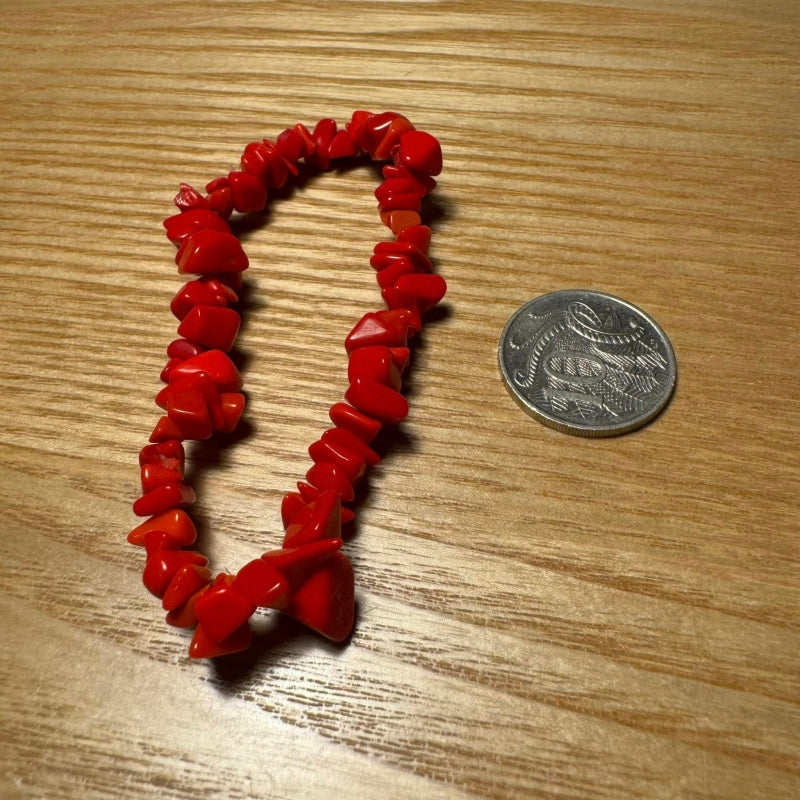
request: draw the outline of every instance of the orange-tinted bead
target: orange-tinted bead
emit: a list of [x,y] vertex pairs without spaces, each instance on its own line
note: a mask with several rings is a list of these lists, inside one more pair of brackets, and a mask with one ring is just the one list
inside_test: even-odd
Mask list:
[[177,508],[174,508],[156,515],[137,526],[128,535],[127,540],[131,545],[144,546],[147,535],[154,531],[165,532],[181,546],[187,546],[195,542],[197,535],[196,529],[191,519],[185,511]]
[[354,578],[352,566],[349,560],[344,554],[337,552],[317,569],[315,573],[296,590],[285,613],[304,625],[334,641],[343,641],[350,635],[354,622]]
[[204,229],[186,238],[181,247],[182,251],[178,266],[179,273],[202,274],[234,272],[240,272],[247,269],[249,262],[237,237],[231,234],[208,229]]
[[218,349],[224,351],[230,350],[234,343],[239,330],[241,319],[238,313],[233,309],[211,305],[195,305],[183,319],[178,329],[178,334],[193,342],[210,349]]
[[370,443],[380,430],[382,426],[380,422],[364,414],[352,406],[345,403],[339,402],[330,407],[329,416],[335,425],[350,431],[366,444]]
[[189,485],[182,483],[164,484],[145,494],[134,502],[133,511],[138,516],[149,516],[161,513],[177,507],[190,505],[195,502],[196,496],[193,490]]
[[399,424],[408,414],[408,404],[406,399],[403,395],[391,388],[368,378],[357,377],[350,385],[345,395],[346,400],[365,414],[387,425]]
[[398,150],[395,156],[395,163],[400,166],[432,176],[438,175],[442,169],[442,152],[439,142],[429,133],[422,131],[415,130],[403,133],[400,137]]
[[189,649],[189,656],[196,659],[203,658],[213,658],[245,651],[252,642],[253,635],[248,622],[244,624],[223,641],[217,641],[209,635],[207,631],[200,625],[196,627]]
[[205,566],[197,564],[186,564],[177,571],[172,578],[163,596],[162,603],[163,610],[170,611],[176,609],[187,601],[202,588],[208,584],[212,571]]
[[381,219],[393,233],[397,234],[406,228],[420,224],[421,218],[418,212],[406,210],[399,209],[383,211],[380,213]]

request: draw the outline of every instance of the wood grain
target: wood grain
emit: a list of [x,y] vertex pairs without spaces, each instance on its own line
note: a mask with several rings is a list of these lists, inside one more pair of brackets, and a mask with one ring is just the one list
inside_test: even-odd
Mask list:
[[[698,0],[672,5],[645,0],[522,2],[48,2],[9,5],[0,22],[0,97],[3,103],[0,265],[0,483],[5,501],[0,540],[0,797],[13,798],[786,798],[800,797],[800,598],[798,591],[797,209],[800,198],[798,5],[790,0]],[[180,180],[199,185],[233,166],[245,143],[324,116],[345,120],[356,107],[399,110],[442,140],[447,163],[431,205],[435,261],[451,287],[443,311],[432,318],[415,350],[408,420],[382,443],[386,459],[371,474],[347,550],[355,565],[359,606],[356,632],[347,646],[333,646],[265,614],[252,653],[215,664],[189,662],[186,633],[170,629],[140,583],[141,554],[125,543],[138,482],[136,455],[157,416],[151,399],[175,324],[166,307],[178,284],[160,225]],[[306,447],[326,426],[326,410],[345,390],[344,333],[378,300],[367,256],[385,232],[374,212],[375,169],[364,166],[303,183],[244,236],[252,267],[240,348],[249,395],[245,434],[229,449],[207,444],[191,452],[202,546],[218,569],[232,569],[279,542],[279,499],[307,469]],[[679,362],[678,390],[666,413],[640,432],[609,440],[584,440],[550,431],[527,418],[506,394],[495,366],[498,333],[518,305],[547,291],[583,286],[618,294],[653,314],[671,337]]]

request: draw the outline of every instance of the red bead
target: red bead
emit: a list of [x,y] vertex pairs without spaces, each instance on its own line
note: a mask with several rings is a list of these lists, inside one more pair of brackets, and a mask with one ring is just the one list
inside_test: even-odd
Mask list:
[[390,348],[379,345],[374,345],[355,349],[350,354],[348,365],[348,380],[352,381],[357,377],[366,377],[377,381],[399,391],[401,387],[401,380],[400,373],[395,364]]
[[136,527],[128,534],[128,542],[140,546],[144,545],[147,534],[153,531],[160,531],[168,534],[182,547],[193,544],[197,537],[197,530],[188,514],[179,508],[170,509],[147,520]]
[[170,359],[174,359],[178,361],[182,361],[204,352],[207,349],[187,339],[179,338],[174,340],[168,345],[167,354]]
[[307,158],[315,153],[315,142],[312,135],[306,127],[302,123],[298,123],[294,126],[293,131],[300,136],[303,142],[303,157]]
[[179,483],[182,479],[182,473],[176,470],[163,467],[157,464],[146,464],[141,467],[141,481],[143,493],[146,493],[162,485],[169,483]]
[[253,634],[247,622],[222,641],[215,641],[200,624],[196,629],[189,648],[189,656],[196,659],[203,658],[212,658],[246,651],[252,642]]
[[379,204],[379,211],[382,213],[394,211],[400,211],[419,212],[421,205],[421,199],[419,195],[408,193],[398,193],[386,196]]
[[329,149],[337,130],[337,125],[334,119],[325,118],[318,121],[314,129],[312,136],[314,140],[314,154],[307,157],[306,161],[314,165],[319,169],[324,171],[330,168],[331,159],[328,153]]
[[211,210],[203,208],[197,208],[192,210],[169,217],[163,223],[168,239],[177,245],[181,244],[186,238],[203,229],[211,229],[230,234],[230,229],[227,223]]
[[147,445],[140,450],[139,455],[139,465],[143,466],[147,464],[157,464],[168,469],[175,470],[183,473],[185,461],[185,453],[184,448],[181,442],[177,440],[168,440],[160,443]]
[[395,287],[401,292],[411,296],[416,300],[421,314],[425,312],[440,302],[446,293],[447,287],[445,280],[439,274],[416,274],[412,275],[404,275],[397,280]]
[[384,345],[390,347],[405,347],[410,329],[410,313],[402,310],[371,312],[365,314],[348,335],[345,341],[345,347],[348,353],[357,348],[374,345]]
[[177,507],[190,505],[195,502],[196,497],[192,488],[186,484],[180,483],[163,485],[145,494],[133,503],[133,511],[138,516],[148,516],[161,513]]
[[285,548],[265,553],[260,557],[287,579],[293,591],[307,580],[324,562],[335,554],[342,547],[342,540],[338,538],[322,540],[297,547]]
[[158,530],[153,530],[148,532],[144,539],[144,547],[148,557],[156,552],[167,551],[181,551],[181,545],[166,532]]
[[407,131],[415,128],[404,116],[397,116],[387,127],[383,129],[383,136],[380,142],[374,149],[373,158],[379,161],[383,161],[390,158],[394,149],[398,145],[401,134]]
[[255,605],[233,585],[235,577],[225,574],[220,574],[211,586],[198,600],[195,607],[198,624],[215,641],[223,641],[248,621],[256,609]]
[[180,183],[179,190],[173,201],[176,206],[183,212],[187,212],[197,209],[208,209],[208,204],[204,197],[195,189],[186,183]]
[[412,179],[408,178],[389,178],[384,181],[374,192],[376,199],[380,202],[393,195],[402,194],[411,194],[420,197],[425,193],[420,183]]
[[327,430],[323,433],[321,439],[325,441],[338,443],[358,453],[365,462],[370,465],[377,465],[380,461],[380,456],[361,439],[361,438],[351,431],[342,427],[336,427]]
[[321,492],[319,489],[303,481],[298,481],[297,484],[298,491],[305,503],[310,503],[315,501],[320,496]]
[[387,288],[395,284],[398,278],[405,274],[409,274],[415,272],[415,265],[408,259],[404,258],[400,258],[395,260],[388,266],[380,270],[376,273],[376,277],[378,284],[381,289]]
[[391,388],[371,379],[357,377],[350,385],[345,395],[346,400],[365,414],[378,420],[383,424],[394,425],[402,421],[408,414],[408,404],[404,396]]
[[[373,159],[382,160],[388,157],[388,153],[382,157],[377,156],[377,151],[386,138],[390,133],[391,126],[397,119],[404,119],[401,115],[396,112],[389,111],[373,115],[365,122],[361,136],[365,145],[363,148]],[[407,128],[413,128],[409,122],[405,120]]]
[[245,405],[245,396],[240,393],[231,393],[225,392],[220,394],[221,414],[222,412],[223,422],[218,429],[223,433],[230,433],[235,430],[243,413]]
[[421,218],[418,212],[399,209],[395,210],[387,210],[380,213],[381,220],[393,233],[397,234],[407,228],[420,224]]
[[338,494],[333,491],[326,491],[321,493],[317,499],[308,505],[304,505],[295,514],[291,522],[287,524],[283,543],[284,547],[294,547],[325,539],[341,538],[341,506]]
[[186,438],[184,433],[175,423],[166,416],[162,416],[156,424],[148,440],[153,443],[159,443],[170,440],[182,440]]
[[328,441],[318,440],[311,445],[308,449],[309,454],[315,463],[329,463],[338,468],[344,475],[350,484],[355,484],[362,478],[366,470],[366,465],[364,460],[358,453],[340,444]]
[[362,110],[357,110],[353,112],[350,122],[345,127],[351,139],[358,148],[363,151],[367,151],[367,144],[364,135],[366,123],[375,115],[371,112]]
[[239,330],[241,320],[239,314],[232,309],[213,305],[195,305],[183,319],[178,329],[178,334],[193,342],[208,348],[226,351],[230,350],[234,343]]
[[167,412],[169,419],[177,425],[187,439],[202,440],[210,438],[213,432],[213,427],[207,402],[202,392],[196,389],[177,390],[171,385],[169,389]]
[[206,373],[220,392],[238,392],[242,387],[243,383],[240,373],[227,355],[219,350],[210,350],[199,355],[181,362],[173,367],[170,374],[170,382],[199,373]]
[[230,187],[225,186],[210,193],[207,198],[208,207],[221,218],[226,220],[231,216],[234,207],[233,194]]
[[289,584],[284,576],[263,559],[259,558],[248,563],[240,569],[233,581],[232,587],[246,597],[249,602],[256,606],[277,609],[284,609],[288,603],[290,594]]
[[302,510],[307,508],[306,503],[299,492],[290,492],[283,496],[281,507],[281,515],[284,528],[288,527],[296,515]]
[[379,242],[374,249],[374,253],[369,262],[374,269],[379,270],[390,266],[393,261],[399,259],[410,259],[418,272],[432,272],[432,264],[426,255],[412,242],[396,241],[392,242]]
[[[177,374],[173,376],[174,380],[157,394],[155,400],[157,405],[168,410],[171,402],[176,405],[177,401],[171,399],[186,391],[198,391],[203,397],[207,406],[207,414],[213,430],[219,430],[223,425],[225,420],[222,409],[221,396],[211,378],[203,372],[197,372],[183,377]],[[183,438],[197,438],[189,435],[191,429],[183,427],[177,417],[173,420],[183,432]],[[205,422],[200,422],[201,429],[205,426]],[[201,416],[206,416],[201,410]]]
[[197,624],[197,620],[195,612],[196,601],[205,593],[212,583],[209,581],[181,605],[169,611],[166,616],[166,622],[173,626],[183,628],[194,628]]
[[400,137],[399,148],[395,157],[395,164],[432,176],[438,175],[442,168],[442,152],[439,142],[428,132],[414,130],[403,133]]
[[404,229],[397,234],[396,241],[401,242],[409,242],[415,245],[422,253],[427,254],[429,249],[431,238],[431,231],[429,227],[424,225],[415,225]]
[[244,271],[248,266],[248,260],[237,237],[232,234],[206,229],[189,236],[184,242],[178,266],[179,273],[202,274],[236,272]]
[[192,308],[198,305],[211,305],[221,307],[225,307],[238,301],[238,297],[232,289],[215,279],[202,278],[187,282],[176,294],[170,304],[171,311],[179,320],[183,320]]
[[351,502],[355,496],[353,486],[342,469],[330,463],[320,462],[315,464],[306,472],[306,480],[321,491],[331,489],[337,492],[343,502]]
[[171,580],[163,596],[162,607],[167,611],[176,609],[187,601],[202,588],[208,584],[211,576],[211,570],[198,564],[186,564],[177,571]]
[[381,171],[385,179],[401,178],[414,181],[419,187],[419,193],[423,196],[432,191],[437,185],[437,181],[428,175],[413,171],[403,166],[398,166],[394,164],[386,164]]
[[256,176],[247,172],[233,171],[228,174],[228,179],[233,197],[233,202],[235,210],[241,213],[259,212],[264,209],[267,199],[267,191],[264,183]]
[[159,598],[163,596],[175,574],[184,566],[193,564],[199,566],[207,565],[207,559],[198,553],[181,550],[159,550],[153,552],[149,555],[143,572],[143,583],[150,592]]
[[285,613],[304,625],[334,641],[343,641],[348,637],[353,627],[355,610],[354,597],[354,578],[352,566],[348,558],[341,553],[336,553],[329,559],[295,592]]
[[367,445],[380,430],[382,426],[377,420],[369,417],[350,405],[339,402],[330,407],[329,416],[334,424],[351,432]]
[[173,368],[184,359],[170,358],[160,374],[160,380],[164,382],[168,382],[170,374]]
[[343,129],[337,132],[333,138],[328,148],[328,157],[331,159],[336,159],[354,156],[358,153],[358,148],[352,141],[347,131]]
[[276,139],[276,147],[283,157],[292,162],[297,162],[304,154],[304,139],[295,131],[291,129],[286,129]]

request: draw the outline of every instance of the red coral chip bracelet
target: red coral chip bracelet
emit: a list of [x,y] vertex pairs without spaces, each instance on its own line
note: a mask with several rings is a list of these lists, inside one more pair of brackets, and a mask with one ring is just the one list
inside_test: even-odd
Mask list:
[[[354,578],[351,563],[342,552],[341,526],[355,515],[345,504],[354,500],[354,486],[380,457],[369,445],[381,427],[399,424],[408,414],[408,404],[401,392],[401,376],[409,361],[408,338],[421,329],[421,316],[443,298],[447,286],[427,257],[431,232],[418,215],[422,198],[434,188],[443,163],[439,141],[394,112],[376,114],[358,110],[341,130],[333,119],[321,119],[311,132],[302,123],[282,132],[275,141],[250,142],[241,157],[241,169],[207,183],[205,195],[183,183],[174,201],[181,212],[164,221],[167,236],[177,247],[178,273],[197,276],[178,290],[169,307],[179,321],[178,336],[167,348],[168,362],[160,376],[166,385],[155,398],[164,412],[139,456],[143,494],[132,506],[136,515],[149,518],[128,534],[128,542],[146,548],[143,584],[162,601],[168,624],[195,629],[188,654],[195,658],[213,657],[245,650],[253,639],[249,620],[258,607],[279,610],[334,641],[347,639],[354,623]],[[185,509],[196,500],[194,491],[184,480],[185,440],[207,440],[217,432],[230,433],[236,428],[245,406],[241,375],[228,355],[239,331],[240,317],[235,307],[248,259],[227,221],[235,211],[241,214],[263,211],[270,191],[278,189],[299,172],[298,161],[320,170],[329,170],[333,161],[362,154],[389,163],[382,168],[384,181],[375,192],[381,219],[396,238],[376,244],[370,261],[387,308],[365,314],[346,337],[349,387],[344,402],[336,402],[329,411],[333,426],[308,448],[313,465],[282,502],[283,546],[247,563],[237,573],[212,575],[205,557],[187,548],[196,541],[197,531]]]

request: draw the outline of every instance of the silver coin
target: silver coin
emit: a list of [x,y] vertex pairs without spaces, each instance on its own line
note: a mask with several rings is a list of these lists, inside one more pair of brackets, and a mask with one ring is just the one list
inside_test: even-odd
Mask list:
[[608,294],[587,290],[566,290],[548,294],[528,302],[513,314],[503,330],[499,344],[499,365],[506,387],[523,409],[544,424],[568,433],[589,437],[613,436],[636,429],[654,418],[667,405],[676,381],[676,362],[673,349],[665,333],[651,317],[630,303]]

